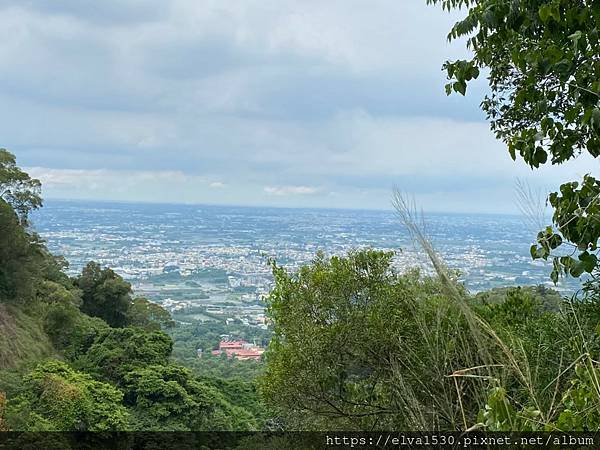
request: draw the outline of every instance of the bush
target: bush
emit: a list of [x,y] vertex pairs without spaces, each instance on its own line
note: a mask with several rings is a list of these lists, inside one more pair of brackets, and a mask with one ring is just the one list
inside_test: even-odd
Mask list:
[[256,429],[257,423],[253,416],[242,408],[231,405],[219,391],[195,378],[188,369],[172,365],[160,366],[154,365],[133,370],[125,376],[124,388],[126,403],[132,407],[136,429],[158,431],[231,430],[246,431]]
[[111,385],[93,380],[89,375],[74,370],[65,363],[53,360],[39,365],[31,372],[24,377],[24,390],[18,397],[8,402],[7,421],[11,429],[33,431],[103,431],[124,430],[128,428],[129,415],[122,404],[123,394]]
[[77,360],[77,366],[87,372],[117,384],[122,382],[126,374],[135,368],[150,365],[167,365],[171,353],[173,344],[171,338],[166,334],[159,331],[149,332],[135,328],[107,328],[99,333],[89,350]]
[[[436,280],[422,277],[415,271],[401,275],[392,270],[390,253],[363,251],[350,254],[347,258],[334,257],[328,260],[320,256],[312,265],[301,268],[298,274],[292,276],[280,267],[274,266],[276,285],[268,299],[269,313],[274,323],[274,337],[268,349],[266,374],[261,378],[261,389],[270,404],[280,409],[289,427],[304,429],[456,429],[462,421],[459,394],[453,379],[447,376],[461,369],[485,364],[485,359],[480,353],[481,337],[475,335],[457,306],[445,296],[443,286]],[[473,421],[484,401],[469,391],[463,400],[463,412]],[[468,385],[463,389],[472,390],[474,385]]]
[[86,352],[91,346],[101,332],[109,329],[109,326],[102,320],[98,318],[93,318],[82,313],[79,310],[74,304],[70,303],[61,302],[49,305],[44,321],[44,329],[52,341],[53,345],[59,350],[62,350],[69,359],[73,360]]

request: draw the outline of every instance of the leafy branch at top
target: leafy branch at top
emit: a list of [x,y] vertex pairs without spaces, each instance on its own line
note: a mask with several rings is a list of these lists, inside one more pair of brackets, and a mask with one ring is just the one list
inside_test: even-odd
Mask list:
[[[600,154],[600,2],[591,0],[427,0],[431,4],[439,4],[445,10],[466,10],[466,16],[454,25],[448,36],[449,41],[464,38],[473,56],[469,59],[446,62],[443,67],[448,76],[447,93],[466,94],[468,83],[477,78],[484,68],[490,89],[480,104],[496,137],[504,142],[513,161],[519,156],[533,169],[545,164],[563,164],[585,152],[596,159]],[[558,192],[550,194],[548,201],[554,209],[554,226],[540,232],[535,246],[531,249],[532,257],[547,259],[552,256],[554,265],[551,277],[556,282],[561,273],[576,276],[594,272],[598,266],[597,246],[600,235],[600,183],[588,174],[581,182],[564,183]],[[579,253],[575,259],[572,255],[553,255],[552,251],[569,242]]]

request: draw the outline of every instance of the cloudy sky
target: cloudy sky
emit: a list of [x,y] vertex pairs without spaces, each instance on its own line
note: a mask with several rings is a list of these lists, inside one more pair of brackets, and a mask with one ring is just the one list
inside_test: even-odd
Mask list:
[[551,189],[563,181],[597,169],[597,161],[580,159],[563,167],[531,171],[520,161],[512,162],[502,144],[495,141],[478,107],[486,85],[475,85],[466,98],[445,95],[442,62],[465,54],[461,43],[446,44],[445,35],[456,17],[416,0],[0,0],[0,145],[14,151],[20,164],[43,181],[46,198],[64,198],[306,207],[389,208],[392,187],[411,193],[426,210],[469,212],[515,212],[514,179],[527,179],[534,188]]

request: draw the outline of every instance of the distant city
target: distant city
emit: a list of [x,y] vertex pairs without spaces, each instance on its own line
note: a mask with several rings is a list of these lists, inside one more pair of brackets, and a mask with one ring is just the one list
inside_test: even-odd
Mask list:
[[[318,251],[331,255],[342,255],[354,249],[373,248],[395,252],[394,265],[401,271],[411,267],[421,267],[425,273],[431,273],[426,257],[414,245],[393,211],[334,210],[184,205],[104,203],[71,201],[49,201],[33,218],[34,227],[47,241],[52,253],[66,257],[70,265],[69,272],[76,275],[88,261],[93,260],[112,269],[131,282],[136,295],[144,296],[174,312],[199,320],[210,320],[211,316],[241,320],[246,325],[265,327],[263,298],[270,290],[273,282],[268,262],[270,258],[293,271],[314,259]],[[527,226],[522,217],[497,215],[425,214],[425,231],[450,268],[459,270],[461,280],[471,292],[509,285],[553,285],[549,279],[550,264],[531,260],[529,250],[537,231]],[[567,292],[575,285],[562,282],[557,289]]]

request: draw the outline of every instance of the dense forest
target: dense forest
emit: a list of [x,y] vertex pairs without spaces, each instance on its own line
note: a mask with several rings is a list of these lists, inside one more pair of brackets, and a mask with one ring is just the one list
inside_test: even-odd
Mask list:
[[[591,176],[564,184],[547,198],[554,211],[552,223],[532,237],[531,258],[549,261],[549,278],[555,282],[561,277],[581,278],[581,290],[567,299],[545,287],[509,287],[473,295],[461,284],[432,248],[403,196],[394,197],[399,218],[430,259],[436,275],[428,277],[415,269],[394,270],[391,254],[365,248],[331,258],[316,254],[314,261],[293,274],[273,262],[275,286],[267,299],[270,331],[259,339],[270,340],[263,362],[228,361],[226,357],[203,360],[190,356],[197,347],[211,347],[222,330],[213,323],[182,329],[161,306],[133,295],[131,285],[109,268],[90,262],[76,278],[66,275],[66,260],[51,254],[30,223],[30,211],[42,207],[41,184],[19,168],[12,153],[0,149],[0,430],[60,431],[167,430],[486,430],[491,431],[598,430],[600,423],[600,267],[597,256],[600,233],[600,182]],[[449,39],[467,37],[472,59],[446,62],[448,93],[466,94],[468,83],[485,73],[491,91],[481,102],[495,135],[506,144],[510,155],[535,169],[543,164],[563,164],[583,153],[600,156],[600,8],[597,1],[551,0],[499,2],[495,0],[429,0],[449,10],[466,7],[467,15],[450,32]]]

